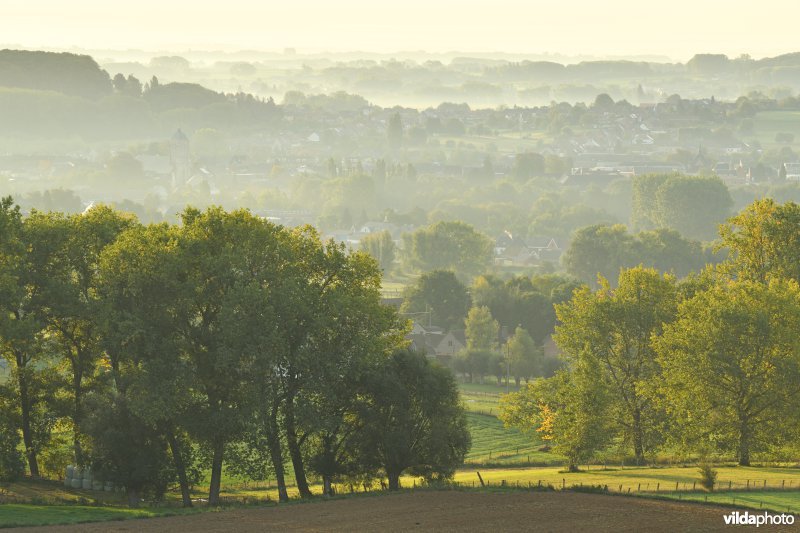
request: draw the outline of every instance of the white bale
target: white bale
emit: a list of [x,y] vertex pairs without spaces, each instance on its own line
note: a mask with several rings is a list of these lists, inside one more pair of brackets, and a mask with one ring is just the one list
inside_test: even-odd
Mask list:
[[95,491],[102,491],[103,489],[103,483],[100,481],[92,481],[92,490]]
[[82,488],[82,479],[77,478],[73,478],[71,481],[71,487],[77,489]]
[[92,488],[92,480],[90,479],[83,479],[82,484],[82,488],[86,490],[91,490]]
[[115,488],[113,482],[106,482],[104,485],[103,490],[106,492],[113,492]]
[[75,479],[82,479],[83,475],[83,471],[80,467],[76,466],[75,466],[73,472],[73,474],[72,478]]
[[68,478],[72,478],[76,476],[74,476],[75,466],[73,465],[68,465],[66,468],[66,477]]
[[92,473],[91,468],[88,467],[83,470],[83,479],[86,480],[91,480],[92,478]]

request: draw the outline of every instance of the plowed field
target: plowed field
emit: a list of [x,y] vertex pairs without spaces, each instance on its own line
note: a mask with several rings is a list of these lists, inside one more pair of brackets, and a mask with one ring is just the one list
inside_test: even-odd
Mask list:
[[[732,526],[725,526],[722,516],[732,511],[728,508],[650,500],[639,498],[576,493],[522,492],[501,492],[491,493],[448,491],[416,491],[396,494],[354,497],[338,500],[293,504],[263,508],[242,508],[180,516],[40,528],[26,528],[20,531],[81,532],[138,532],[189,531],[193,532],[252,531],[358,532],[367,531],[544,531],[563,532],[590,531],[672,532],[687,531],[730,531]],[[782,529],[761,527],[759,531],[778,531]],[[797,530],[791,526],[785,526],[784,531]]]

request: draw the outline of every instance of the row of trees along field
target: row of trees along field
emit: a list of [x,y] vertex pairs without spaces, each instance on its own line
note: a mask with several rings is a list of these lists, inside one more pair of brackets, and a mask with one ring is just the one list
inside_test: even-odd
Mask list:
[[703,457],[736,455],[740,465],[749,465],[754,455],[770,460],[797,460],[800,440],[800,308],[800,205],[758,200],[721,227],[721,246],[730,249],[728,260],[681,281],[642,266],[622,270],[615,289],[602,276],[596,291],[584,285],[566,302],[556,305],[558,323],[555,338],[568,364],[552,378],[537,381],[506,398],[502,416],[506,424],[537,432],[568,458],[570,469],[615,445],[633,456],[639,465],[659,452],[676,452]]
[[181,224],[140,225],[135,219],[100,205],[80,215],[35,212],[24,218],[10,197],[0,205],[0,349],[10,371],[1,389],[0,474],[10,476],[27,467],[33,477],[58,475],[69,462],[87,467],[125,488],[133,505],[144,495],[159,497],[173,484],[179,485],[184,505],[191,506],[190,487],[210,471],[209,505],[218,503],[223,469],[258,480],[276,479],[281,500],[287,500],[286,468],[289,464],[301,497],[310,496],[309,475],[322,479],[327,494],[336,480],[387,477],[390,488],[398,488],[400,474],[408,471],[432,480],[451,476],[469,448],[470,440],[453,375],[421,356],[400,349],[405,328],[391,308],[380,305],[380,270],[373,258],[321,240],[312,228],[285,229],[243,211],[185,209]]

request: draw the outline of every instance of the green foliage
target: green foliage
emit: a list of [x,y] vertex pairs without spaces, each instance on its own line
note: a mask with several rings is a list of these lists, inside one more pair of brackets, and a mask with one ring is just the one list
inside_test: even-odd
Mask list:
[[45,326],[44,311],[52,304],[43,288],[51,282],[49,265],[53,259],[47,256],[53,243],[39,239],[35,231],[31,231],[29,220],[23,220],[18,207],[14,206],[11,198],[4,198],[0,203],[0,299],[0,353],[9,371],[8,400],[16,405],[19,415],[18,427],[22,434],[26,458],[32,476],[39,477],[38,455],[47,442],[54,417],[53,385],[56,381],[52,364],[49,344],[41,334]]
[[390,146],[396,148],[402,144],[403,136],[403,125],[399,113],[394,113],[390,119],[387,128],[387,138]]
[[396,252],[396,246],[389,231],[380,232],[368,235],[362,238],[360,242],[360,250],[369,254],[378,261],[379,266],[384,273],[388,273],[392,270]]
[[12,50],[0,50],[0,86],[7,87],[52,91],[88,99],[96,99],[111,92],[112,86],[108,75],[90,56],[67,53],[56,53],[36,51]]
[[461,374],[467,375],[470,383],[477,381],[483,383],[484,376],[490,373],[492,360],[494,355],[490,350],[471,349],[467,349],[457,354],[453,363],[453,367],[455,371]]
[[576,291],[571,301],[555,306],[559,322],[554,339],[569,362],[578,369],[593,368],[596,372],[594,379],[607,388],[618,431],[631,444],[637,461],[641,464],[646,451],[652,451],[660,440],[658,429],[661,413],[644,391],[649,381],[658,379],[659,371],[652,340],[674,318],[677,304],[675,281],[670,275],[662,276],[654,270],[638,267],[621,272],[617,289],[612,290],[605,279],[600,278],[601,289],[594,293],[585,287]]
[[706,462],[701,464],[699,468],[701,486],[708,491],[711,492],[713,491],[717,480],[718,475],[718,471],[713,468],[711,464]]
[[451,270],[462,276],[471,276],[481,273],[490,263],[493,256],[493,244],[490,239],[463,222],[439,222],[430,226],[418,229],[413,233],[404,235],[404,248],[406,259],[411,267],[422,272],[434,270]]
[[514,164],[512,168],[512,173],[515,178],[524,180],[544,175],[545,171],[545,159],[542,155],[535,153],[519,153],[515,155]]
[[577,284],[569,278],[558,276],[539,276],[532,278],[521,276],[511,278],[504,282],[493,276],[484,275],[476,278],[473,282],[471,290],[475,305],[488,307],[492,315],[507,331],[512,332],[518,327],[523,327],[539,346],[552,331],[555,324],[555,314],[552,303],[568,296]]
[[769,277],[782,277],[800,281],[800,206],[793,202],[781,204],[770,198],[755,201],[721,227],[722,246],[730,249],[732,256],[727,271],[736,276],[761,282],[765,282]]
[[169,484],[175,480],[176,474],[169,456],[166,440],[156,427],[137,417],[126,406],[124,397],[105,398],[98,395],[89,396],[89,413],[82,421],[82,427],[90,439],[92,463],[92,471],[104,480],[110,480],[126,488],[130,507],[137,507],[139,498],[148,497],[158,501],[162,500]]
[[609,226],[598,225],[583,228],[577,232],[563,258],[564,266],[570,274],[597,287],[596,280],[598,275],[608,279],[615,280],[621,269],[629,268],[638,264],[682,277],[701,270],[705,264],[720,261],[717,257],[709,254],[704,250],[699,242],[689,240],[681,236],[677,231],[664,228],[641,232],[635,235],[629,235],[623,225]]
[[474,307],[470,309],[465,323],[466,329],[465,333],[468,350],[485,351],[497,350],[498,345],[499,325],[487,307],[483,306],[481,307]]
[[144,98],[150,105],[151,109],[158,112],[180,108],[200,108],[216,104],[224,104],[226,100],[224,95],[210,90],[196,84],[188,83],[167,83],[149,87],[144,94]]
[[577,465],[591,458],[610,441],[612,433],[609,426],[610,404],[609,392],[594,375],[597,368],[588,366],[589,361],[568,371],[560,371],[552,378],[536,380],[517,392],[509,394],[502,399],[500,418],[506,427],[514,427],[526,432],[535,432],[542,441],[554,444],[553,451],[566,458],[568,469],[577,470]]
[[581,280],[591,283],[595,288],[598,284],[597,277],[601,276],[606,279],[617,279],[620,269],[635,266],[637,259],[632,252],[634,240],[623,225],[605,226],[601,224],[580,229],[574,236],[569,249],[565,252],[562,261],[568,273]]
[[369,380],[369,404],[362,414],[370,431],[364,438],[363,449],[371,452],[388,477],[390,489],[398,489],[400,475],[406,471],[433,481],[452,478],[457,466],[461,464],[470,446],[470,440],[465,413],[461,405],[455,380],[448,370],[430,362],[424,355],[399,350]]
[[33,213],[25,222],[26,231],[32,247],[35,278],[31,282],[41,300],[38,314],[54,350],[68,369],[60,392],[68,402],[67,412],[73,423],[74,432],[73,439],[76,464],[84,464],[87,460],[82,449],[81,423],[84,413],[83,401],[87,391],[100,384],[104,377],[100,371],[100,361],[102,356],[101,335],[96,320],[99,304],[96,291],[97,287],[100,256],[103,250],[115,240],[119,234],[136,222],[104,206],[98,206],[80,215],[70,215]]
[[18,414],[14,412],[13,407],[6,401],[4,391],[0,387],[0,481],[13,481],[19,478],[25,473],[25,462],[22,454],[19,449],[20,439],[18,425]]
[[674,229],[687,238],[701,240],[711,240],[717,235],[717,225],[723,222],[728,215],[733,202],[725,184],[718,177],[695,177],[676,175],[646,175],[634,177],[633,186],[633,200],[632,225],[638,229],[667,228]]
[[794,333],[800,325],[800,292],[795,281],[773,280],[767,285],[745,280],[733,281],[723,279],[707,290],[699,292],[681,304],[677,320],[665,328],[663,336],[655,342],[659,363],[663,370],[662,394],[668,409],[690,447],[701,450],[709,446],[726,451],[735,451],[741,465],[750,464],[751,453],[786,440],[799,422],[797,404],[800,393],[800,357]]
[[514,377],[517,385],[519,385],[521,379],[530,380],[530,378],[536,375],[541,375],[542,368],[541,367],[543,355],[543,351],[534,341],[525,329],[518,327],[512,336],[507,341],[508,356],[510,365],[510,372]]
[[542,451],[543,442],[538,436],[514,427],[504,427],[503,423],[496,417],[483,414],[467,413],[472,445],[465,459],[465,463],[469,465],[489,465],[506,464],[510,466],[528,463],[533,464],[560,465],[563,461],[563,457],[548,451]]
[[420,313],[430,313],[430,322],[447,330],[457,329],[463,327],[463,323],[470,306],[470,298],[466,288],[451,271],[436,270],[421,275],[413,285],[408,285],[404,291],[404,301],[401,307],[401,313],[416,313],[414,320],[423,323],[427,317]]

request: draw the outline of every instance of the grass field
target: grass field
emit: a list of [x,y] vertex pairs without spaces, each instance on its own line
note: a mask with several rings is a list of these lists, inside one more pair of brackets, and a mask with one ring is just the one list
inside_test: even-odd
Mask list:
[[19,504],[2,504],[0,508],[0,527],[36,526],[62,524],[76,524],[89,522],[143,518],[147,518],[199,512],[200,509],[182,510],[184,509],[154,508],[130,509],[122,507],[102,507],[71,505],[41,505]]
[[116,505],[125,503],[125,498],[123,494],[111,492],[93,491],[79,489],[65,488],[62,482],[49,480],[21,480],[10,484],[6,483],[0,484],[0,493],[9,496],[14,500],[20,500],[35,503],[62,504],[85,503],[106,505]]
[[[784,512],[789,508],[794,512],[800,511],[800,468],[718,466],[717,492],[707,494],[700,491],[698,467],[585,467],[578,473],[563,472],[563,458],[551,452],[540,451],[541,441],[533,434],[526,434],[514,428],[505,428],[497,417],[500,399],[507,387],[492,380],[485,384],[459,384],[472,439],[472,447],[462,468],[456,473],[455,482],[466,487],[481,486],[476,470],[490,487],[506,486],[551,485],[557,489],[579,486],[602,486],[614,493],[703,501]],[[30,504],[5,504],[0,507],[0,528],[15,525],[75,524],[84,522],[149,517],[186,512],[176,507],[150,507],[132,510],[126,508],[123,495],[119,494],[65,489],[59,481],[23,481],[0,488],[14,501],[24,501]],[[277,500],[277,490],[273,482],[251,482],[224,472],[221,495],[223,503],[260,503]],[[406,488],[422,486],[422,479],[405,476],[401,483]],[[201,482],[193,494],[202,509],[206,486]],[[365,487],[338,486],[339,493],[363,492]],[[312,481],[311,491],[320,495],[322,487]],[[171,492],[166,498],[175,504],[180,496]],[[290,498],[298,497],[296,487],[289,486]],[[287,482],[292,484],[291,467],[287,467]],[[371,492],[381,489],[379,483],[367,488]],[[550,465],[536,468],[531,465]]]
[[712,493],[678,493],[662,495],[664,497],[684,501],[694,501],[732,505],[756,509],[762,509],[779,512],[789,512],[796,513],[800,512],[800,491],[736,491],[728,492],[724,491]]
[[[609,492],[716,503],[731,504],[752,509],[765,509],[784,512],[789,508],[794,512],[800,511],[800,468],[772,467],[718,467],[719,479],[717,492],[706,494],[699,490],[699,474],[696,467],[683,467],[604,469],[595,467],[575,473],[566,473],[558,467],[530,468],[493,468],[474,466],[457,471],[455,480],[460,486],[479,487],[480,483],[476,471],[480,472],[483,479],[490,487],[523,487],[543,484],[559,489],[582,485],[607,487]],[[54,524],[72,524],[93,521],[151,517],[197,511],[197,509],[187,511],[174,507],[148,507],[140,509],[126,509],[119,495],[99,493],[99,497],[110,498],[92,506],[63,503],[81,501],[86,491],[67,491],[54,482],[36,482],[28,481],[13,484],[5,489],[9,494],[26,495],[34,500],[34,504],[0,504],[0,527]],[[276,490],[263,484],[240,484],[238,488],[228,487],[223,492],[223,503],[261,503],[268,499],[277,501]],[[404,477],[401,484],[407,488],[422,486],[420,478]],[[337,490],[343,494],[349,492],[350,488],[339,485]],[[36,499],[40,501],[59,502],[53,505],[39,505]],[[319,495],[321,486],[314,484],[311,491]],[[369,492],[378,490],[380,485],[374,485]],[[363,487],[354,487],[356,492],[363,492]],[[291,488],[289,493],[296,498],[296,491]],[[469,415],[486,419],[491,417],[477,415]],[[206,496],[198,491],[197,498]],[[201,501],[197,507],[204,509]]]
[[522,464],[556,465],[563,463],[563,458],[548,452],[538,451],[542,443],[532,435],[525,434],[518,430],[504,428],[502,422],[493,416],[472,413],[468,413],[468,420],[472,441],[472,447],[466,459],[466,463],[471,465]]
[[[462,400],[467,411],[495,416],[499,415],[500,400],[501,396],[506,394],[506,388],[504,384],[498,384],[494,382],[494,378],[488,378],[484,384],[472,383],[463,383],[459,384]],[[509,385],[508,391],[514,392],[519,389],[512,381]]]
[[[574,473],[568,473],[557,467],[535,468],[496,468],[480,470],[483,479],[491,484],[500,484],[504,481],[511,485],[521,485],[534,484],[552,485],[556,488],[567,488],[574,485],[606,486],[614,492],[652,492],[687,491],[698,489],[700,477],[697,467],[666,467],[662,468],[640,467],[629,467],[617,469],[607,469],[597,466]],[[718,474],[718,490],[725,491],[729,489],[741,490],[776,489],[800,489],[800,468],[722,466],[717,468]],[[470,485],[479,483],[475,469],[457,471],[454,481]]]
[[[463,402],[468,414],[468,423],[472,441],[472,447],[466,458],[466,464],[478,466],[493,465],[554,465],[563,463],[563,457],[539,450],[542,444],[535,434],[527,434],[515,428],[505,428],[503,424],[497,417],[500,410],[500,397],[507,392],[505,385],[494,383],[463,383],[459,385]],[[512,382],[508,389],[514,392],[518,388]]]
[[792,133],[795,137],[793,142],[787,145],[794,148],[800,145],[800,112],[796,111],[765,111],[757,114],[754,119],[754,126],[755,134],[760,143],[765,147],[778,147],[786,145],[782,143],[776,143],[775,136],[778,133]]
[[382,296],[387,297],[397,297],[401,295],[406,285],[405,283],[396,281],[392,281],[382,280],[381,291]]

